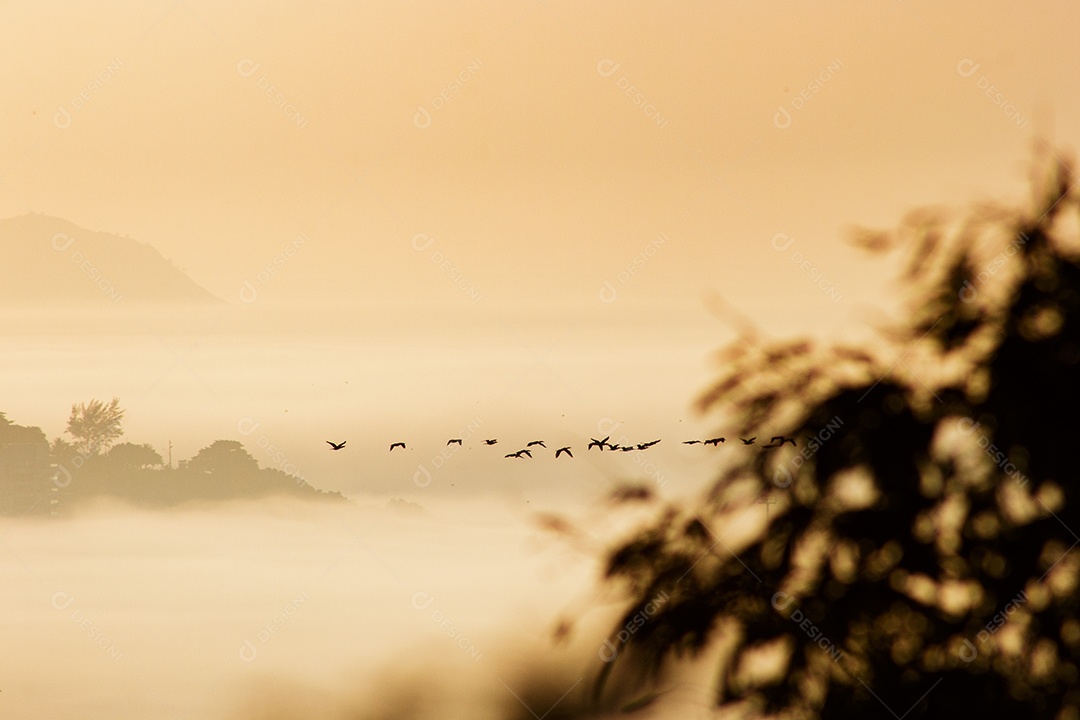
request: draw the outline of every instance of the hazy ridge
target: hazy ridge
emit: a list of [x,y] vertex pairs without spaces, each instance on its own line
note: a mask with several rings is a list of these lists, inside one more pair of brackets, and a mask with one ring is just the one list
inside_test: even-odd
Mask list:
[[10,306],[69,305],[107,307],[125,302],[200,305],[219,304],[224,302],[196,283],[150,244],[110,233],[90,231],[61,218],[37,214],[30,214],[0,220],[0,250],[7,261],[0,266],[0,301]]

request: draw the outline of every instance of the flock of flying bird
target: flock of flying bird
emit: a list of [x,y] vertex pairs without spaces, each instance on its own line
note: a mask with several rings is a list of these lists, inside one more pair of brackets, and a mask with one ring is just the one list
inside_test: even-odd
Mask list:
[[[601,452],[605,450],[627,452],[638,450],[645,450],[659,443],[661,439],[636,444],[622,445],[610,443],[610,435],[602,439],[591,438],[587,450],[598,448]],[[543,440],[535,440],[527,443],[526,448],[506,454],[504,458],[514,458],[533,457],[530,448],[539,447],[548,448]],[[772,436],[769,444],[758,446],[764,448],[775,448],[787,443],[796,446],[795,438],[782,435]],[[692,440],[682,441],[687,445],[701,444],[716,447],[726,441],[726,437],[716,437],[705,440]],[[565,455],[574,458],[570,446],[562,446],[555,451],[555,458]],[[333,451],[342,450],[347,441],[337,443],[327,440]],[[739,438],[745,446],[754,445],[757,437]],[[462,438],[452,438],[447,441],[446,446],[455,445],[461,446],[463,442]],[[396,448],[408,449],[404,442],[395,442],[388,447],[391,452]],[[491,446],[497,444],[498,439],[484,439],[484,445]]]

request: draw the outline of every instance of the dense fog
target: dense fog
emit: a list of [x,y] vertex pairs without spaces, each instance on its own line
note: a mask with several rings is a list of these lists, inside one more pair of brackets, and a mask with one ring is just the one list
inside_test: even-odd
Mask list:
[[[2,528],[2,631],[7,651],[0,660],[5,715],[61,719],[179,717],[374,717],[377,709],[430,705],[430,717],[483,717],[487,708],[505,717],[516,695],[541,698],[543,682],[556,699],[569,690],[565,709],[584,692],[614,611],[612,590],[599,587],[590,543],[626,527],[632,513],[618,520],[598,506],[590,517],[597,535],[573,543],[546,530],[540,514],[514,507],[507,499],[488,498],[430,506],[375,501],[335,505],[280,499],[148,512],[106,503],[64,519],[5,518]],[[561,617],[570,615],[584,624],[559,645],[551,636]]]

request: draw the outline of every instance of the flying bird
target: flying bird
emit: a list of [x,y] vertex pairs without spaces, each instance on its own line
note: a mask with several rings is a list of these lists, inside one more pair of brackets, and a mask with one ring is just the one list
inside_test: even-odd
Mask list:
[[626,452],[635,450],[635,446],[623,446],[621,447],[617,448],[623,452]]
[[448,446],[452,444],[456,444],[460,446],[462,445],[462,439],[458,438],[454,438],[447,441],[446,445]]
[[725,442],[726,438],[722,437],[715,437],[717,438],[712,438],[703,442],[703,444],[710,445],[717,447],[719,443]]
[[532,456],[530,451],[526,449],[523,449],[516,452],[508,454],[503,457],[508,458],[521,458],[524,454],[531,458]]
[[739,438],[744,444],[745,445],[749,445],[754,444],[755,440],[756,440],[756,436],[746,439],[741,437]]
[[784,443],[789,442],[795,447],[796,445],[795,438],[781,435],[779,436],[773,436],[770,442],[775,442],[779,439],[779,444],[781,447]]
[[610,438],[610,436],[606,436],[603,440],[597,440],[593,438],[589,438],[592,439],[587,448],[587,450],[597,446],[602,452],[605,445]]
[[638,445],[639,449],[646,449],[655,445],[662,441],[661,439],[657,439],[652,441],[640,444]]
[[396,442],[392,444],[391,444],[389,449],[391,451],[397,447],[401,447],[402,449],[406,449],[406,446],[404,442]]
[[334,451],[342,449],[345,445],[347,441],[343,441],[340,443],[335,443],[331,441],[325,441],[331,446]]
[[690,440],[688,441],[683,441],[683,444],[691,445],[694,444],[698,444],[702,442],[703,441],[697,440]]
[[485,438],[484,443],[489,446],[493,445],[497,443],[497,439],[486,439]]
[[557,458],[563,453],[567,454],[571,458],[573,457],[570,446],[566,446],[561,448],[556,451],[555,456]]
[[532,441],[528,443],[527,442],[527,447],[537,446],[538,445],[542,447],[546,448],[546,444],[542,440],[538,440],[536,441]]

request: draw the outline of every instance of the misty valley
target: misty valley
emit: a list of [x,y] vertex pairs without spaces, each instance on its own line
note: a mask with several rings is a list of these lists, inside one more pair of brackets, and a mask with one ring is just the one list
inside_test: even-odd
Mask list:
[[[507,687],[523,696],[544,697],[539,680],[566,680],[563,691],[578,682],[581,673],[569,676],[602,646],[601,619],[610,619],[610,608],[588,606],[580,592],[595,582],[595,562],[552,542],[552,537],[499,503],[474,500],[432,512],[413,505],[313,501],[279,495],[261,500],[236,500],[153,511],[100,500],[62,518],[4,518],[1,603],[5,610],[0,626],[8,650],[0,657],[0,688],[8,716],[121,720],[152,717],[256,718],[369,716],[375,708],[413,707],[427,717],[515,717],[524,711]],[[549,638],[560,613],[578,609],[596,623],[596,637],[553,650]]]
[[[619,651],[605,635],[617,617],[617,593],[601,588],[598,545],[641,523],[646,515],[602,503],[591,506],[589,543],[566,542],[564,520],[531,505],[517,492],[430,497],[430,503],[363,493],[353,498],[316,488],[301,477],[261,465],[238,440],[218,440],[175,464],[148,445],[122,442],[124,408],[117,399],[74,404],[64,436],[49,442],[41,428],[22,426],[0,414],[0,539],[6,550],[0,569],[11,581],[0,588],[0,628],[10,647],[34,647],[34,653],[6,653],[0,661],[0,691],[13,714],[44,714],[51,718],[140,718],[170,715],[213,718],[368,717],[410,708],[423,717],[524,717],[532,706],[561,704],[565,712],[584,703],[589,667],[613,659]],[[685,684],[667,700],[702,708],[704,686]],[[454,454],[445,450],[428,463],[436,473]],[[567,633],[569,617],[578,629]]]
[[0,720],[1035,720],[1080,720],[1080,491],[1073,452],[1080,387],[1079,3],[905,0],[835,4],[756,2],[437,2],[208,0],[1,2],[0,159]]

